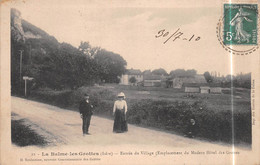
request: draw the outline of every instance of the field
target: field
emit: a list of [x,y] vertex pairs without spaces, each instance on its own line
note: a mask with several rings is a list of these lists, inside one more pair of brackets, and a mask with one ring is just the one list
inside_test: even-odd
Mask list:
[[[88,87],[82,87],[74,91],[67,90],[65,91],[54,91],[45,89],[37,92],[32,92],[30,98],[48,103],[72,110],[78,111],[78,104],[85,92],[86,93],[90,94],[91,100],[95,108],[95,113],[93,114],[113,119],[112,112],[113,103],[116,99],[117,94],[120,92],[124,92],[126,96],[126,100],[129,108],[127,116],[127,119],[129,123],[141,126],[154,128],[190,137],[204,139],[212,141],[217,141],[230,143],[251,144],[251,122],[250,99],[250,89],[234,88],[232,97],[230,89],[225,89],[222,94],[202,94],[198,93],[188,94],[183,92],[183,89],[164,88],[156,87],[127,86],[112,84],[105,84],[107,85]],[[195,124],[191,124],[191,120],[195,120]],[[235,133],[232,135],[232,130]]]
[[[151,87],[129,86],[111,84],[108,84],[110,85],[103,86],[101,89],[106,89],[110,91],[115,95],[120,92],[124,92],[128,100],[135,99],[140,99],[138,100],[145,99],[159,100],[176,101],[183,101],[193,103],[196,101],[201,101],[206,104],[209,110],[220,111],[224,110],[231,111],[231,94],[230,90],[226,90],[225,94],[204,94],[196,93],[190,94],[184,93],[184,89],[165,88],[159,87]],[[242,88],[235,88],[233,94],[233,110],[237,112],[246,112],[250,111],[250,90]],[[100,90],[100,88],[100,87],[95,87],[90,90]],[[88,91],[88,88],[82,90]]]

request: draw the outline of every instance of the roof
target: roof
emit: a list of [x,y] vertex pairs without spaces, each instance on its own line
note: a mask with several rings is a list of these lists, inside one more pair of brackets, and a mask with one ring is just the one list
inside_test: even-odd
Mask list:
[[142,72],[138,69],[127,69],[126,74],[131,75],[142,75]]

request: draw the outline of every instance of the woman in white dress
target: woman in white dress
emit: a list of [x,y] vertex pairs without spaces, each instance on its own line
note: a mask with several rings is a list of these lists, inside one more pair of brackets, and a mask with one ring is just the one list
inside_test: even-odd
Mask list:
[[124,101],[125,96],[122,92],[118,94],[118,100],[116,100],[114,104],[113,111],[114,119],[113,132],[118,133],[127,132],[128,130],[128,128],[126,120],[127,105],[125,99]]

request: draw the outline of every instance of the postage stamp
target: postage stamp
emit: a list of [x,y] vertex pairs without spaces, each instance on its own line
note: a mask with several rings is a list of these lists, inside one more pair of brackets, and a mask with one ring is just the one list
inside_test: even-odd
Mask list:
[[237,55],[247,55],[252,53],[256,51],[259,47],[259,36],[258,38],[259,30],[259,19],[258,4],[250,4],[224,3],[223,6],[223,14],[219,20],[217,24],[216,30],[217,36],[219,42],[225,50],[232,54]]
[[224,26],[224,32],[223,41],[225,45],[257,45],[257,18],[258,14],[257,9],[257,4],[224,4],[224,18],[223,22]]

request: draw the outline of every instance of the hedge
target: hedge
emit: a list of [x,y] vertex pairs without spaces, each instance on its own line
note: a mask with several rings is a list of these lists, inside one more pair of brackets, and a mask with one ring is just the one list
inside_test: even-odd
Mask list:
[[[231,143],[232,141],[232,131],[234,131],[234,142],[237,143],[243,142],[251,144],[251,116],[250,112],[238,113],[240,112],[234,112],[232,119],[232,112],[223,110],[216,112],[208,109],[204,103],[199,101],[191,104],[184,102],[178,102],[146,100],[142,100],[140,101],[136,101],[131,107],[128,112],[127,118],[129,123],[140,125],[149,126],[173,131],[184,135],[188,134],[189,129],[192,129],[193,136],[200,137],[206,139],[215,141],[219,141]],[[191,119],[195,120],[195,125],[191,125]]]

